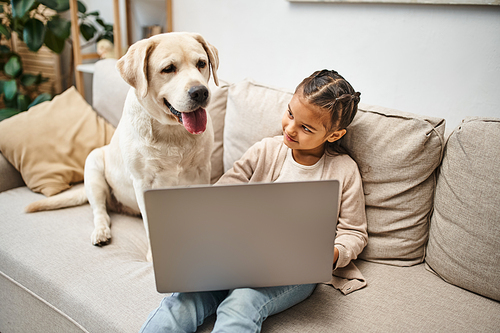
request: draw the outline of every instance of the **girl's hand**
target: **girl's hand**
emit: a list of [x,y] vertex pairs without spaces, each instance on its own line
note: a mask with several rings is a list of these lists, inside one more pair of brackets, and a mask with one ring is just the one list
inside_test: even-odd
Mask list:
[[334,248],[334,259],[333,263],[334,267],[337,261],[339,256],[339,252],[337,248],[335,246]]

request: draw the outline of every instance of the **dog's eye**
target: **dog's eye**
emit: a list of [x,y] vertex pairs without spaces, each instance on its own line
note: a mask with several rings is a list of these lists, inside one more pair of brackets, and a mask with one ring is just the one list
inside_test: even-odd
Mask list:
[[206,61],[202,60],[199,60],[197,64],[197,68],[201,69],[205,68],[207,64]]
[[165,68],[160,72],[163,73],[172,73],[176,71],[176,67],[173,65],[169,65],[169,66]]

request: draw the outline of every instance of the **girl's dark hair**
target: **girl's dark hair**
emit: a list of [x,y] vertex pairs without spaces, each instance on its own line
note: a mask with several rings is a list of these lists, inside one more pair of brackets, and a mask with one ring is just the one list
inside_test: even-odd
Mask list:
[[[330,114],[330,128],[326,131],[331,132],[347,128],[354,118],[357,112],[358,104],[360,100],[360,93],[355,91],[348,81],[334,70],[323,70],[315,72],[310,76],[303,80],[296,88],[296,92],[301,91],[303,97],[310,103],[328,111]],[[326,152],[332,154],[345,154],[346,152],[340,145],[338,140],[332,143],[327,142],[326,147]]]

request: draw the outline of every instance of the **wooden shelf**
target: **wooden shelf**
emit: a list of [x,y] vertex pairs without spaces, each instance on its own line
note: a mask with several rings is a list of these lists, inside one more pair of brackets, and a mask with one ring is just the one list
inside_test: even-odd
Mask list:
[[95,71],[95,64],[91,63],[93,64],[81,64],[76,66],[76,70],[82,73],[88,73],[93,74]]

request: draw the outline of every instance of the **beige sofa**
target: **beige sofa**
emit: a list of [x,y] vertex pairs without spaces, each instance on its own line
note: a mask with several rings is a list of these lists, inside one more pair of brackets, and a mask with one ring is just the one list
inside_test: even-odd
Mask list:
[[[452,132],[447,144],[444,137],[445,123],[443,119],[412,114],[380,107],[363,104],[343,143],[358,164],[364,181],[369,234],[369,244],[356,263],[368,282],[366,287],[351,294],[346,286],[342,292],[327,285],[319,285],[311,297],[302,303],[265,321],[262,332],[500,332],[500,176],[500,119],[469,118]],[[164,295],[156,293],[152,265],[145,261],[147,246],[145,232],[140,218],[112,214],[113,241],[105,247],[91,246],[92,212],[88,205],[27,215],[22,209],[28,204],[44,196],[25,187],[26,171],[20,168],[23,176],[4,157],[0,155],[0,332],[136,332]],[[212,160],[213,166],[212,181],[216,180],[250,145],[264,137],[280,134],[280,119],[291,96],[290,92],[246,80],[214,88],[210,109],[216,133],[216,143]],[[95,110],[115,126],[118,122],[127,87],[115,71],[113,59],[98,62],[94,79],[93,100]],[[197,332],[209,332],[215,320],[212,316]]]

